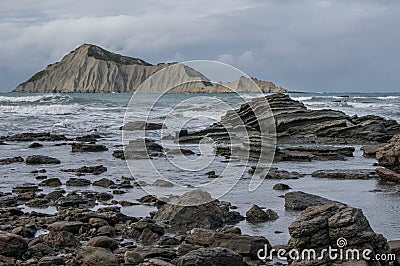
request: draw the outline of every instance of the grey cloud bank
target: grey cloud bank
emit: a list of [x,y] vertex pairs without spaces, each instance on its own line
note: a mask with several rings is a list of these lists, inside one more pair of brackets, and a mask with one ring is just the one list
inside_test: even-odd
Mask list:
[[56,61],[82,43],[92,43],[122,54],[141,58],[152,63],[200,59],[217,60],[230,64],[257,78],[272,81],[281,86],[300,91],[365,92],[399,92],[400,52],[400,32],[396,29],[400,23],[400,1],[344,1],[340,0],[332,1],[323,0],[251,1],[240,0],[228,1],[115,1],[111,3],[107,1],[7,1],[0,2],[0,91],[9,91],[47,65]]

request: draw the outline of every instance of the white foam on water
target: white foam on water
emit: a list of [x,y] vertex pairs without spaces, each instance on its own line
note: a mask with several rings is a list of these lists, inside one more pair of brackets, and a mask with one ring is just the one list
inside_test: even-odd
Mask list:
[[72,98],[71,96],[67,95],[53,94],[55,95],[47,95],[27,96],[18,96],[20,95],[12,96],[0,96],[0,102],[7,103],[20,103],[27,102],[25,103],[44,102],[67,102],[71,100]]
[[72,114],[76,112],[82,108],[83,107],[78,104],[66,105],[56,104],[52,104],[54,105],[33,105],[35,106],[30,105],[26,106],[0,105],[0,112],[3,113],[12,113],[16,114],[36,116],[37,115],[61,115]]

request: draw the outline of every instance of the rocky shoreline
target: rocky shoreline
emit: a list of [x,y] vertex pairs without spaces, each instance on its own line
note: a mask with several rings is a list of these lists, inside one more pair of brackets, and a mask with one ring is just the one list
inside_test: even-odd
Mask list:
[[[336,240],[341,237],[347,240],[347,249],[372,249],[372,255],[394,253],[399,254],[399,241],[387,241],[385,237],[375,232],[361,210],[324,197],[293,190],[284,180],[302,179],[302,174],[275,168],[264,174],[261,178],[277,180],[273,190],[282,191],[287,211],[298,211],[298,216],[289,227],[290,241],[273,247],[267,237],[242,234],[237,224],[244,220],[255,225],[273,220],[279,221],[279,216],[275,211],[256,204],[250,204],[245,216],[236,210],[235,203],[213,199],[209,193],[196,188],[183,195],[160,199],[150,194],[133,201],[114,199],[116,195],[122,195],[134,187],[155,186],[167,189],[174,185],[162,179],[148,185],[129,176],[116,180],[100,176],[109,170],[109,166],[99,164],[74,168],[63,167],[63,161],[40,153],[42,143],[53,143],[71,152],[84,154],[104,152],[112,148],[101,143],[102,135],[93,134],[71,138],[62,135],[32,132],[0,137],[0,145],[6,145],[24,142],[37,154],[24,157],[0,158],[0,166],[32,165],[38,168],[32,172],[38,182],[14,186],[12,191],[0,192],[0,261],[2,265],[161,265],[378,265],[388,265],[387,262],[358,262],[323,259],[306,261],[297,260],[277,261],[275,256],[273,261],[258,259],[258,251],[266,248],[270,250],[280,248],[302,250],[309,248],[321,249],[337,245]],[[366,144],[362,149],[367,157],[376,157],[379,166],[375,172],[362,167],[354,172],[337,169],[315,171],[312,175],[316,178],[358,180],[377,179],[394,184],[400,182],[400,127],[396,121],[384,119],[376,116],[358,117],[331,110],[309,110],[302,104],[282,94],[267,96],[277,127],[277,142],[275,162],[340,161],[352,157],[355,150],[354,144]],[[237,154],[225,141],[227,137],[222,127],[234,123],[232,112],[228,112],[220,122],[197,132],[184,131],[177,134],[176,142],[195,142],[204,137],[210,138],[218,143],[215,153],[233,160]],[[142,157],[159,158],[178,152],[167,149],[151,139],[141,141],[132,141],[125,150],[114,149],[112,156],[122,160]],[[251,109],[257,101],[252,105],[244,104],[236,112],[254,136],[248,146],[254,160],[258,159],[258,140],[263,137],[257,125],[263,121],[255,121]],[[121,208],[138,204],[152,206],[155,210],[144,216],[132,216],[123,214]],[[149,130],[160,130],[164,125],[139,122],[122,126],[120,130],[134,130],[145,128]],[[61,165],[61,172],[76,175],[65,181],[56,176],[46,176],[49,169]],[[44,213],[24,210],[23,206],[32,207],[51,207],[56,210],[52,213]],[[208,178],[218,178],[218,173],[209,171]],[[194,201],[208,203],[194,206],[186,203]],[[255,167],[249,170],[249,174],[255,174],[259,170]],[[73,188],[69,191],[62,189],[64,185]],[[95,188],[106,188],[108,192],[100,191]],[[197,154],[186,149],[185,154]],[[144,143],[145,150],[140,149],[140,143]]]

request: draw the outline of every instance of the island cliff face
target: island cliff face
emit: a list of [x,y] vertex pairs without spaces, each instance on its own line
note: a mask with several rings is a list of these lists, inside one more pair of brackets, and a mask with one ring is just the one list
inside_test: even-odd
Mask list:
[[[235,81],[213,85],[203,74],[185,65],[172,63],[162,63],[153,65],[140,59],[121,55],[110,52],[100,47],[89,44],[84,44],[68,54],[59,62],[49,65],[43,70],[37,73],[17,87],[13,92],[38,93],[107,93],[111,92],[126,93],[134,93],[140,85],[153,74],[169,66],[174,65],[173,69],[174,80],[187,80],[196,81],[170,88],[169,93],[227,93],[233,91],[225,86],[229,86],[237,92],[254,92],[254,86],[248,86],[251,81],[249,78],[241,77]],[[252,78],[253,81],[261,88],[263,92],[286,92],[286,90],[276,86],[271,82],[262,81]],[[152,81],[152,86],[141,92],[155,93],[160,92],[157,83],[162,82],[164,88],[166,80],[162,79]]]

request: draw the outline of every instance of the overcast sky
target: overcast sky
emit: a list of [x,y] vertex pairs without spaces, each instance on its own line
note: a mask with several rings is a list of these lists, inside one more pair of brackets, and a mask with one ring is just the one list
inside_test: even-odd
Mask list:
[[297,91],[368,92],[399,92],[400,68],[400,0],[275,0],[255,1],[247,0],[201,1],[173,0],[169,1],[103,0],[98,1],[80,0],[1,0],[0,5],[0,91],[9,91],[47,65],[59,60],[67,53],[83,43],[91,43],[121,54],[142,58],[151,63],[202,59],[219,60],[237,67],[249,75],[274,82],[278,85]]

